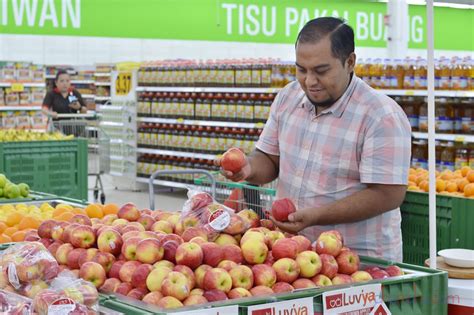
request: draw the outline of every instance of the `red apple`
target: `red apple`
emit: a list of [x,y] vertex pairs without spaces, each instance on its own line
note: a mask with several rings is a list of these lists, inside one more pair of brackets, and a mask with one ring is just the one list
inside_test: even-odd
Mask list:
[[204,294],[204,290],[200,288],[193,288],[195,289],[191,290],[190,295],[202,295]]
[[99,252],[98,249],[94,248],[89,248],[79,256],[78,261],[79,266],[82,266],[85,262],[90,261],[92,261],[96,254]]
[[251,289],[250,290],[251,295],[256,297],[257,296],[265,296],[274,294],[273,290],[269,287],[261,285],[257,286],[256,286]]
[[79,258],[81,255],[82,254],[86,252],[86,249],[82,248],[75,248],[67,253],[67,266],[71,269],[78,269],[80,268],[79,263]]
[[293,286],[288,283],[284,282],[277,282],[272,286],[272,290],[276,293],[292,292],[294,290]]
[[194,289],[194,288],[196,284],[195,276],[193,270],[191,270],[188,266],[182,265],[176,265],[173,269],[173,271],[179,272],[186,276],[186,277],[188,281],[188,286],[190,289],[190,290]]
[[109,278],[105,280],[103,285],[99,288],[99,291],[105,293],[114,293],[117,289],[121,282],[119,279],[115,278]]
[[133,274],[137,268],[141,265],[141,263],[137,261],[126,261],[121,267],[119,271],[119,278],[122,282],[126,282],[131,283],[132,278]]
[[254,276],[254,284],[257,286],[262,285],[266,286],[270,288],[276,283],[277,279],[277,275],[275,269],[267,265],[263,264],[257,264],[252,267],[252,271]]
[[328,254],[337,257],[341,251],[341,250],[343,246],[342,241],[338,238],[337,234],[334,233],[330,231],[331,232],[325,232],[321,233],[317,240],[316,239],[315,249],[318,254]]
[[152,270],[148,275],[146,279],[146,283],[148,290],[152,292],[156,291],[160,291],[162,286],[163,281],[166,277],[172,271],[171,269],[167,267],[161,266],[162,267],[157,267]]
[[291,283],[297,279],[300,273],[300,268],[297,262],[294,260],[290,258],[282,258],[278,260],[273,264],[273,269],[275,270],[277,278],[277,281]]
[[371,275],[368,272],[359,270],[359,271],[354,272],[351,276],[353,282],[364,282],[369,281],[373,279]]
[[223,260],[218,264],[217,268],[221,268],[227,271],[228,272],[237,265],[235,262],[228,260]]
[[339,267],[338,272],[344,274],[349,275],[355,272],[359,269],[360,263],[359,256],[354,252],[350,250],[346,251],[344,251],[339,254],[336,259],[337,262]]
[[139,241],[136,247],[136,254],[135,256],[137,260],[143,263],[149,264],[153,264],[158,261],[162,259],[164,255],[164,249],[161,245],[160,240],[152,238],[148,238]]
[[56,256],[56,252],[60,245],[61,246],[63,243],[60,241],[54,241],[49,247],[48,245],[48,250],[54,258]]
[[190,241],[194,238],[196,237],[200,237],[206,241],[208,240],[208,236],[206,231],[203,228],[199,227],[190,227],[183,231],[182,237],[185,242],[189,242]]
[[134,271],[131,278],[131,283],[133,287],[138,288],[146,289],[147,287],[146,283],[146,279],[153,269],[153,267],[149,264],[140,264]]
[[144,214],[142,213],[140,217],[137,221],[139,223],[143,226],[145,230],[149,231],[155,222],[155,221],[151,215]]
[[336,260],[333,256],[325,254],[321,254],[320,257],[322,263],[322,267],[320,273],[326,276],[331,279],[337,274],[339,268],[338,264]]
[[295,240],[288,238],[284,238],[276,241],[273,245],[272,250],[272,254],[275,260],[278,260],[282,258],[288,258],[295,259],[298,253],[298,244]]
[[301,252],[297,255],[296,260],[300,268],[300,273],[301,277],[310,278],[314,276],[320,272],[322,268],[322,263],[320,258],[318,254],[310,250],[306,250]]
[[172,271],[165,277],[162,283],[161,287],[161,291],[164,296],[172,296],[176,298],[181,301],[182,301],[188,297],[190,292],[190,288],[188,286],[188,281],[185,275],[179,272]]
[[298,252],[301,252],[312,249],[311,248],[311,242],[309,239],[302,235],[297,235],[290,238],[294,240],[298,243]]
[[232,286],[232,280],[228,272],[223,269],[219,268],[212,268],[205,273],[203,281],[203,285],[205,290],[210,290],[217,289],[227,293],[231,290]]
[[133,299],[141,300],[148,292],[149,291],[143,288],[134,288],[128,292],[127,297],[129,297]]
[[212,302],[226,300],[228,299],[227,295],[223,291],[216,289],[212,289],[214,290],[205,291],[203,295],[209,302]]
[[96,239],[96,238],[95,234],[91,226],[83,225],[81,225],[71,230],[69,236],[70,241],[73,246],[78,247],[84,248],[86,249],[94,246]]
[[108,272],[108,277],[111,278],[115,278],[119,279],[120,278],[119,273],[122,266],[125,262],[124,260],[116,260],[112,265],[109,271]]
[[127,203],[120,208],[117,214],[118,217],[122,219],[128,220],[130,222],[137,221],[140,217],[140,212],[135,205],[131,203]]
[[224,170],[229,171],[233,173],[237,173],[246,165],[247,161],[245,154],[238,148],[229,148],[223,155],[220,161],[221,166]]
[[268,248],[264,242],[265,241],[255,241],[250,239],[242,243],[241,248],[243,256],[246,262],[250,264],[262,264],[266,259],[268,252]]
[[81,278],[92,283],[96,288],[98,288],[103,285],[106,279],[106,273],[104,269],[100,264],[93,262],[85,262],[81,267],[79,273],[80,278]]
[[316,287],[316,286],[313,281],[310,280],[305,278],[302,278],[295,280],[292,284],[295,290],[300,289],[308,288],[312,288]]
[[214,243],[208,242],[201,245],[201,246],[203,253],[203,260],[204,264],[210,265],[212,267],[217,267],[217,266],[220,262],[220,261],[224,260],[224,253],[221,246]]
[[404,274],[403,270],[399,267],[395,265],[392,265],[385,268],[385,270],[390,276],[391,277],[395,277],[399,276],[404,275]]
[[158,291],[153,291],[155,292],[151,292],[145,295],[142,300],[143,302],[148,303],[154,305],[158,305],[158,303],[163,297],[162,293]]
[[235,288],[233,288],[230,292],[229,290],[228,297],[230,299],[237,299],[242,298],[251,297],[252,295],[247,289],[239,287]]
[[41,223],[38,228],[38,236],[42,238],[48,238],[48,239],[52,238],[52,231],[55,226],[59,226],[58,225],[57,221],[53,220],[49,219],[51,220],[46,220]]
[[172,309],[179,308],[184,306],[181,301],[172,296],[165,296],[158,302],[157,306],[158,306],[165,309]]
[[348,284],[353,282],[351,276],[350,276],[346,274],[336,274],[331,280],[333,285]]
[[98,249],[102,252],[110,253],[114,255],[120,254],[123,243],[122,237],[119,232],[113,229],[109,228],[109,229],[104,230],[98,235],[97,242]]
[[198,244],[194,243],[186,242],[187,243],[180,244],[177,249],[175,259],[177,264],[182,264],[194,269],[201,265],[203,261],[203,252],[201,248]]
[[271,210],[273,218],[278,221],[283,222],[288,221],[288,218],[289,214],[296,212],[296,208],[292,200],[288,198],[282,198],[284,199],[279,199],[274,201],[272,205],[272,209]]
[[138,244],[141,240],[140,238],[136,237],[131,237],[133,238],[126,239],[123,243],[121,250],[121,252],[125,257],[128,260],[135,260],[137,259],[136,254],[137,256],[137,248]]
[[215,243],[222,246],[224,245],[228,245],[232,244],[234,245],[238,245],[238,243],[235,238],[231,235],[223,233],[222,233],[214,240],[214,244]]
[[62,265],[66,265],[68,261],[68,256],[69,252],[73,250],[74,248],[70,243],[66,243],[61,245],[57,248],[55,257],[58,263]]
[[250,209],[245,209],[241,211],[236,214],[248,220],[249,223],[251,228],[258,227],[260,226],[260,219],[257,213],[254,211]]
[[241,249],[238,245],[230,244],[226,244],[228,245],[223,245],[221,249],[222,249],[223,255],[224,260],[229,260],[235,262],[236,264],[240,264],[244,261]]
[[115,291],[115,293],[124,295],[126,296],[133,288],[133,286],[129,283],[124,283],[126,282],[119,284]]
[[189,295],[183,302],[184,306],[188,306],[195,305],[204,304],[208,302],[206,298],[204,296],[200,295]]
[[317,287],[330,286],[332,285],[332,283],[331,279],[326,276],[322,274],[318,274],[311,279],[315,284]]
[[248,290],[252,288],[254,283],[254,277],[252,269],[251,270],[248,266],[242,265],[237,265],[229,271],[229,275],[231,276],[232,282],[232,286],[235,288],[243,288]]
[[203,288],[203,282],[205,274],[208,270],[212,269],[212,267],[208,265],[204,264],[196,268],[194,272],[195,276],[196,283],[199,288]]
[[83,214],[76,214],[68,221],[71,223],[79,223],[77,224],[92,226],[92,224],[91,219],[87,216]]

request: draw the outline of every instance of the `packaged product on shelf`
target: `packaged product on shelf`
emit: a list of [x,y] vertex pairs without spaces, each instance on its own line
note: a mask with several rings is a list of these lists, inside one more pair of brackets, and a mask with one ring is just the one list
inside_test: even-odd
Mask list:
[[32,81],[36,82],[40,82],[43,83],[45,79],[45,70],[43,66],[44,65],[33,65],[32,68]]
[[428,146],[426,141],[424,140],[420,140],[418,141],[414,141],[412,145],[412,167],[415,168],[420,168],[427,169],[428,167]]
[[461,58],[457,57],[453,57],[452,61],[451,70],[451,89],[456,90],[466,90],[468,87],[468,79],[467,75],[468,75],[467,71],[465,71],[465,66],[462,61]]
[[417,89],[426,89],[427,87],[427,63],[425,59],[418,58],[415,65],[414,72],[414,88]]
[[33,81],[33,73],[31,67],[31,63],[23,62],[16,64],[16,80],[19,81],[25,82],[29,82]]
[[16,72],[15,63],[13,62],[4,62],[1,71],[1,76],[3,82],[8,82],[15,81],[16,79]]
[[44,88],[31,88],[30,91],[30,99],[31,105],[42,105],[43,100],[45,95],[45,91]]
[[441,156],[441,171],[448,170],[454,171],[455,169],[455,153],[454,142],[450,141],[448,141],[445,147],[442,151]]
[[30,105],[31,103],[31,97],[30,90],[29,88],[25,88],[24,92],[17,93],[19,94],[19,104],[22,105]]
[[0,106],[5,106],[5,93],[3,88],[0,88]]
[[456,143],[455,146],[455,169],[460,169],[465,166],[469,166],[469,149],[467,143]]
[[9,89],[6,90],[5,100],[5,104],[8,106],[14,106],[19,105],[19,101],[20,101],[19,97],[19,93],[15,92],[13,92]]
[[27,111],[24,111],[16,113],[16,128],[21,129],[30,129],[31,127],[31,123],[30,116]]
[[14,112],[9,111],[7,112],[1,112],[2,118],[2,128],[8,129],[15,128],[16,126],[16,117]]
[[454,110],[452,104],[445,98],[441,98],[436,100],[435,115],[436,131],[442,133],[453,133],[454,127]]

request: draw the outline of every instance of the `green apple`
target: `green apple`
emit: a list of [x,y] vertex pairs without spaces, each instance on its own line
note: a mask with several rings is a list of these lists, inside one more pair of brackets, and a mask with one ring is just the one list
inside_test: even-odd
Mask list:
[[6,197],[9,199],[15,199],[20,197],[20,189],[17,185],[11,184],[13,185],[8,186],[6,192]]
[[0,188],[4,188],[7,182],[7,179],[5,175],[4,174],[0,174]]
[[4,189],[2,188],[0,188],[0,197],[3,197],[4,193]]
[[18,183],[18,188],[19,186],[21,196],[26,198],[27,197],[28,197],[30,189],[29,185],[25,183],[20,183],[19,185]]

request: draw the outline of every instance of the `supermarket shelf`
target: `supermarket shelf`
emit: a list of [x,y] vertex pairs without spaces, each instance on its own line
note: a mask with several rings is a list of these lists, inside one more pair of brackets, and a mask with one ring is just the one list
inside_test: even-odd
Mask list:
[[125,108],[122,106],[106,105],[101,105],[100,108],[100,110],[104,110],[102,109],[109,110],[122,110]]
[[82,94],[82,97],[85,98],[94,98],[97,97],[93,94]]
[[233,93],[277,93],[281,88],[250,88],[228,87],[171,87],[173,86],[167,87],[147,87],[139,86],[135,91],[142,92],[209,92],[224,93],[228,92]]
[[110,155],[110,159],[112,160],[123,161],[129,161],[133,163],[137,162],[136,161],[136,160],[134,157],[133,159],[129,157],[120,156],[114,155]]
[[[170,181],[160,180],[155,180],[152,182],[156,185],[159,185],[168,187],[179,188],[185,188],[185,189],[193,185],[188,184]],[[148,178],[138,177],[136,178],[137,182],[146,183],[148,184],[149,183],[149,179]]]
[[[396,96],[427,96],[427,91],[425,90],[395,90],[379,89],[377,90],[387,95]],[[435,91],[435,96],[438,97],[474,97],[474,91],[464,91],[444,90],[439,90]]]
[[55,79],[56,76],[53,74],[46,74],[45,77],[47,79]]
[[95,100],[98,101],[106,101],[111,99],[111,97],[109,96],[95,96]]
[[175,119],[161,118],[141,117],[137,117],[138,122],[155,123],[180,124],[189,125],[197,125],[208,126],[223,127],[246,128],[263,128],[264,123],[253,123],[235,122],[213,121],[190,120],[184,119]]
[[[39,87],[37,88],[45,87],[45,83],[29,82],[24,82],[26,83],[20,82],[14,82],[20,84],[21,84],[25,87]],[[0,87],[11,87],[12,85],[12,83],[10,82],[0,82]]]
[[109,82],[97,82],[96,80],[95,85],[98,86],[111,86],[111,83]]
[[109,73],[94,73],[94,76],[101,77],[109,77],[112,75]]
[[162,155],[168,155],[182,157],[195,158],[211,160],[214,160],[216,156],[211,154],[205,154],[189,152],[179,151],[165,150],[142,148],[139,147],[137,150],[137,153],[151,154]]
[[71,80],[71,84],[95,84],[95,81],[93,80]]
[[[465,142],[474,143],[474,135],[454,134],[435,134],[435,139],[439,140],[448,141],[452,141]],[[417,139],[428,139],[428,135],[427,133],[419,132],[412,132],[412,136]]]
[[37,105],[39,106],[0,106],[0,111],[30,111],[41,110],[41,106]]
[[124,123],[116,122],[103,121],[99,123],[101,124],[99,125],[108,126],[115,126],[120,127],[124,126]]

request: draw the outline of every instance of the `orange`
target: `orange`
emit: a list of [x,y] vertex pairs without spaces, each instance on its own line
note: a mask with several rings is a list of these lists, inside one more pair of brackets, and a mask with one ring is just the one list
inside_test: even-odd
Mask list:
[[410,174],[408,177],[408,181],[413,182],[415,182],[417,177],[415,174]]
[[16,227],[8,227],[3,233],[3,234],[8,236],[11,237],[14,233],[18,231],[18,228]]
[[418,186],[419,186],[421,182],[428,179],[428,177],[424,175],[419,175],[416,179],[415,181]]
[[446,181],[445,181],[441,179],[437,179],[436,182],[436,191],[438,192],[442,192],[446,190]]
[[87,215],[86,211],[84,209],[80,208],[74,208],[72,212],[72,213],[77,214]]
[[441,175],[441,179],[446,180],[450,180],[454,179],[454,175],[452,171],[448,170],[443,171],[440,175]]
[[467,184],[464,188],[464,196],[467,197],[474,197],[474,183],[469,183],[471,184]]
[[463,166],[460,170],[463,177],[466,177],[469,171],[471,171],[471,168],[468,166]]
[[70,212],[66,212],[62,214],[57,217],[55,217],[56,220],[61,221],[69,222],[74,215],[74,213]]
[[457,192],[458,190],[458,184],[457,186],[456,182],[450,181],[452,182],[448,182],[446,186],[446,191],[451,192]]
[[13,233],[11,237],[11,240],[14,242],[20,242],[24,240],[26,235],[26,231],[16,231],[18,232]]
[[113,214],[117,214],[119,210],[119,206],[118,205],[113,203],[108,203],[110,204],[105,204],[103,207],[103,211],[104,215]]
[[18,229],[22,230],[27,229],[37,229],[41,223],[40,221],[30,216],[27,216],[23,218],[18,225]]
[[0,243],[7,243],[12,242],[12,240],[10,236],[4,234],[0,234]]
[[56,208],[53,212],[52,214],[53,218],[59,217],[61,215],[65,213],[69,212],[69,210],[65,208],[63,208],[59,207],[61,208]]
[[85,209],[86,212],[89,218],[97,218],[101,219],[104,215],[104,214],[100,206],[96,204],[89,204]]
[[0,221],[0,234],[3,233],[4,230],[8,227],[6,223],[2,221]]
[[472,183],[474,182],[474,170],[471,170],[467,172],[466,177],[467,180]]
[[429,184],[427,180],[423,180],[418,186],[420,187],[420,189],[426,192],[430,191],[429,190]]
[[461,192],[463,192],[466,185],[470,183],[469,182],[466,178],[461,178],[463,179],[458,179],[457,178],[456,183],[458,187],[458,190]]
[[17,225],[23,218],[23,215],[17,212],[13,212],[15,213],[11,213],[7,218],[6,223],[9,227]]

